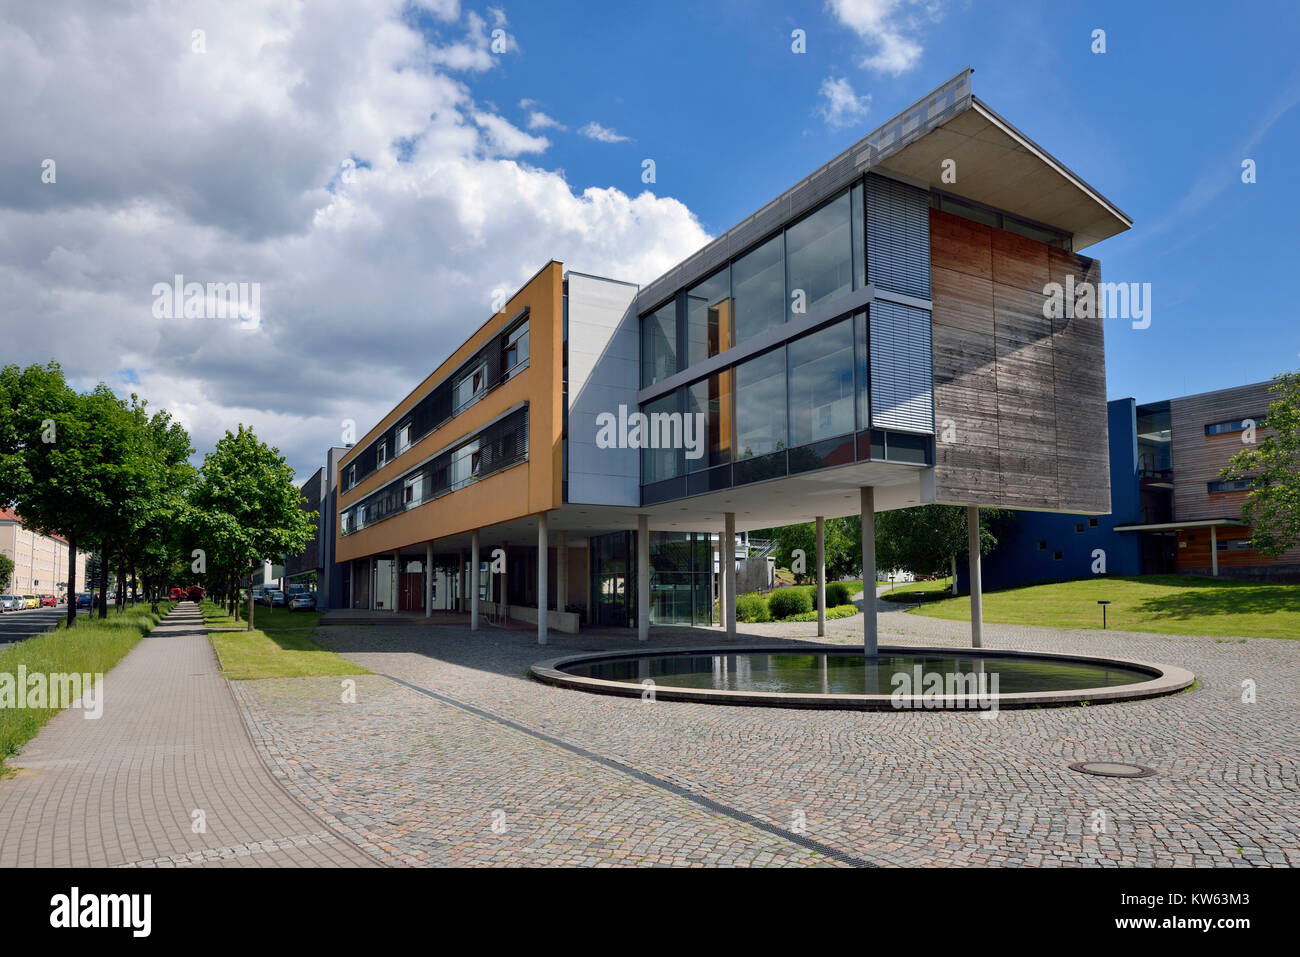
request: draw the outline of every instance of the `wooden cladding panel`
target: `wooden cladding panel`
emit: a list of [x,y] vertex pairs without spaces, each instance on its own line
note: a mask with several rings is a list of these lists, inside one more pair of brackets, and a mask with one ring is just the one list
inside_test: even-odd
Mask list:
[[[1101,279],[1097,261],[952,215],[931,210],[931,243],[936,426],[936,487],[938,500],[1023,508],[1105,513],[1110,507],[1102,320],[1098,319],[1053,320],[1044,316],[1045,286],[1073,274],[1075,284]],[[942,442],[944,420],[956,425],[955,442]]]
[[[1172,462],[1175,477],[1174,516],[1179,521],[1226,517],[1238,518],[1246,492],[1209,493],[1208,483],[1216,480],[1233,455],[1245,448],[1241,432],[1210,436],[1205,435],[1205,425],[1263,415],[1272,399],[1266,382],[1171,400]],[[1257,431],[1257,439],[1267,434],[1267,429]]]

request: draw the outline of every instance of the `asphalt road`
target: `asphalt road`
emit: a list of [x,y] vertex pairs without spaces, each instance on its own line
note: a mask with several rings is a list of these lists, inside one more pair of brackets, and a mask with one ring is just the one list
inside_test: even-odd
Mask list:
[[[66,615],[66,605],[0,613],[0,649],[35,635],[54,629]],[[83,616],[88,613],[88,609],[80,609],[79,614]]]

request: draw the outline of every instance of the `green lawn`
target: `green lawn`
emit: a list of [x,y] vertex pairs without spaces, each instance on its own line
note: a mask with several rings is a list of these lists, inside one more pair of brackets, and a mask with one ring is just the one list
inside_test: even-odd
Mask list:
[[[1262,584],[1189,576],[1151,576],[1122,578],[1103,577],[989,592],[983,596],[983,618],[987,622],[1070,628],[1101,628],[1102,610],[1096,601],[1104,599],[1112,601],[1106,612],[1109,629],[1208,636],[1300,638],[1300,585]],[[969,596],[961,596],[929,603],[909,613],[955,620],[969,620]]]
[[[69,632],[62,622],[55,631],[35,636],[0,652],[0,674],[17,676],[19,665],[25,666],[27,674],[105,674],[175,606],[172,602],[159,602],[159,615],[152,615],[144,604],[120,611],[110,610],[106,619],[79,617],[75,628]],[[17,753],[59,709],[0,707],[0,777],[4,772],[4,761]]]
[[255,629],[247,631],[242,621],[236,622],[214,604],[205,601],[201,607],[210,638],[220,657],[226,676],[232,680],[243,680],[369,674],[367,670],[332,652],[326,650],[311,640],[319,612],[289,612],[285,609],[267,609],[260,606],[254,612]]
[[881,593],[882,600],[915,603],[919,599],[923,601],[932,601],[941,599],[946,594],[951,593],[952,581],[951,576],[931,581],[927,581],[900,583],[895,584],[886,591]]

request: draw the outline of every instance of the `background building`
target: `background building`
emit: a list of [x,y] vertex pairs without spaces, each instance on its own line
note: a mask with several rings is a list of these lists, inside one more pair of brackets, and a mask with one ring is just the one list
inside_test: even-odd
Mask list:
[[[68,542],[57,536],[47,536],[24,527],[20,516],[11,509],[0,508],[0,552],[12,559],[15,566],[12,579],[6,591],[17,594],[53,594],[59,597],[65,596],[68,577]],[[86,585],[86,554],[78,551],[76,562],[76,581],[80,590],[90,590]]]
[[[1265,414],[1272,398],[1267,381],[1227,389],[1139,405],[1131,398],[1112,400],[1108,405],[1112,509],[1109,515],[1086,517],[1028,511],[1016,512],[1004,529],[997,549],[983,560],[984,584],[988,587],[1007,587],[1032,581],[1082,578],[1095,573],[1099,551],[1104,559],[1104,572],[1111,575],[1184,574],[1285,581],[1300,581],[1300,547],[1274,560],[1248,547],[1252,529],[1241,521],[1241,505],[1249,494],[1249,483],[1222,483],[1218,475],[1245,445],[1268,434]],[[959,569],[959,587],[966,588],[966,578]]]

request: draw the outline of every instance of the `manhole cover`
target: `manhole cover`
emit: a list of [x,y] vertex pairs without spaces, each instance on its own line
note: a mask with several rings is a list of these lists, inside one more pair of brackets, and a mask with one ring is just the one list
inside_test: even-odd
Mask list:
[[1153,769],[1141,765],[1099,761],[1085,761],[1069,765],[1070,769],[1081,772],[1095,775],[1112,777],[1135,778],[1150,776],[1156,774]]

